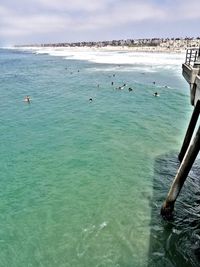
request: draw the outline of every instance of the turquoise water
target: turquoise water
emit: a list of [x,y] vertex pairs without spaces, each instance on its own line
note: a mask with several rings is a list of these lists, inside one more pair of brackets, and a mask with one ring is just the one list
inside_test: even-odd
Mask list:
[[[178,154],[191,111],[188,86],[181,75],[181,69],[167,68],[161,65],[151,71],[152,66],[144,66],[144,74],[141,70],[143,65],[122,65],[98,63],[85,60],[76,60],[46,55],[40,55],[19,51],[1,49],[0,54],[0,131],[1,135],[0,150],[0,182],[0,266],[6,267],[41,266],[85,266],[89,267],[112,266],[125,267],[138,266],[173,266],[173,255],[161,255],[158,263],[151,252],[152,238],[152,226],[155,235],[162,232],[164,226],[159,215],[159,207],[154,208],[156,201],[155,177],[161,170],[158,159],[171,160],[170,154]],[[168,164],[166,174],[174,175],[174,165]],[[32,100],[30,104],[23,101],[25,95],[30,95]],[[128,85],[123,91],[114,89],[124,83]],[[159,91],[160,97],[152,96],[155,91]],[[135,88],[132,92],[128,92],[127,87]],[[159,227],[159,233],[154,229],[157,223]],[[166,194],[168,189],[167,185],[162,193]],[[166,261],[172,265],[162,265]],[[160,247],[165,246],[160,242]],[[114,86],[110,85],[113,80]],[[161,176],[160,180],[166,178]]]

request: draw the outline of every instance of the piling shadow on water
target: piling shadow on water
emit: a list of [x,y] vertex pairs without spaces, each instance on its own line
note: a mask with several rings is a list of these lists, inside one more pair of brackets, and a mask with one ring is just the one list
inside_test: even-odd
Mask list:
[[178,198],[175,205],[174,218],[171,222],[164,221],[160,215],[160,208],[167,194],[179,166],[179,162],[177,157],[178,153],[171,152],[170,154],[161,156],[156,158],[154,166],[153,194],[152,205],[152,210],[150,226],[150,232],[149,255],[148,267],[196,267],[200,266],[200,159],[197,159],[193,166]]

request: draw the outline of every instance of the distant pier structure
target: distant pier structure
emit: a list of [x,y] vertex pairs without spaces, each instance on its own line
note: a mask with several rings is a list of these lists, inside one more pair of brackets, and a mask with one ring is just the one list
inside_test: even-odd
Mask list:
[[179,158],[180,164],[179,168],[166,198],[162,206],[161,211],[161,215],[166,219],[171,219],[173,216],[174,204],[188,175],[197,156],[200,149],[200,125],[194,136],[194,130],[195,130],[200,112],[200,47],[198,48],[193,48],[187,49],[185,62],[182,66],[182,73],[185,79],[189,83],[190,89],[190,98],[191,104],[194,108],[185,136],[178,158]]

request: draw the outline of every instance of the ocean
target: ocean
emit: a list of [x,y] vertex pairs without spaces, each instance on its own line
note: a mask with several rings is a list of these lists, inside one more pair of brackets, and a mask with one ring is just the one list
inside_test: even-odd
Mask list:
[[[197,162],[190,174],[176,205],[174,222],[164,222],[160,215],[160,208],[178,168],[179,163],[177,158],[192,111],[189,95],[189,87],[181,73],[181,66],[185,58],[185,54],[148,53],[124,51],[104,51],[85,49],[68,49],[37,48],[24,50],[10,49],[0,49],[0,171],[0,266],[5,267],[108,267],[199,266],[200,231],[198,219],[200,215],[198,206],[199,186],[198,177],[200,173]],[[23,101],[26,94],[30,96],[31,103]],[[158,92],[159,97],[154,97],[154,92]]]

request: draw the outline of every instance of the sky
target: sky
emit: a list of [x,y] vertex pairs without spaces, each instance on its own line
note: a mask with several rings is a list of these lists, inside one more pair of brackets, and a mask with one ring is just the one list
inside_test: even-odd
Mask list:
[[200,0],[100,0],[0,0],[0,45],[29,44],[33,44],[65,42],[93,41],[148,38],[183,37],[196,37],[200,36]]

